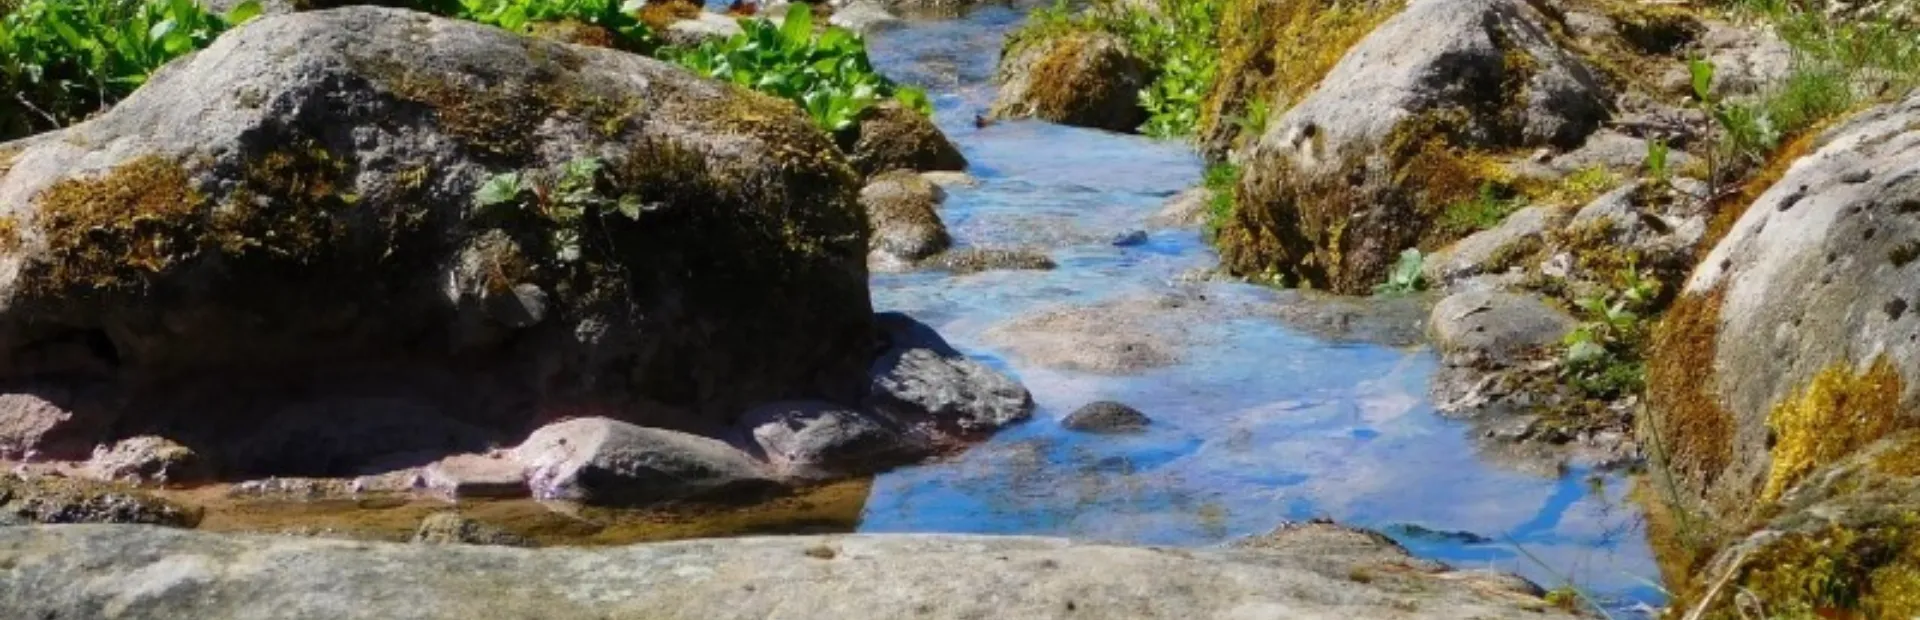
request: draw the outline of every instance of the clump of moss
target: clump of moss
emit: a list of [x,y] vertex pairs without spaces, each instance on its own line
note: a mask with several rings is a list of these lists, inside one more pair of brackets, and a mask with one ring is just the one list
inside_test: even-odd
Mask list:
[[1715,368],[1724,286],[1707,293],[1681,295],[1654,328],[1649,352],[1647,397],[1651,414],[1644,426],[1668,481],[1693,491],[1702,491],[1712,485],[1733,459],[1734,416],[1721,403],[1714,380],[1700,376],[1703,369]]
[[399,62],[385,59],[362,59],[363,73],[373,77],[398,98],[421,106],[431,113],[441,129],[480,156],[502,161],[524,161],[531,158],[539,139],[538,130],[551,118],[563,116],[603,129],[603,134],[617,134],[627,118],[633,115],[637,104],[598,94],[594,85],[582,82],[577,76],[585,58],[562,45],[527,38],[524,42],[534,67],[529,77],[488,86],[457,83],[457,77],[422,71]]
[[1251,113],[1253,102],[1259,101],[1276,114],[1300,102],[1353,46],[1404,6],[1399,0],[1227,0],[1218,35],[1222,55],[1215,83],[1202,104],[1197,138],[1210,159],[1222,159],[1245,139],[1236,120]]
[[1767,503],[1775,501],[1817,466],[1835,461],[1873,441],[1913,424],[1900,410],[1901,378],[1884,355],[1857,376],[1845,362],[1821,370],[1798,394],[1776,404],[1768,416],[1768,424],[1775,438],[1770,454],[1772,465],[1760,498]]
[[0,177],[4,177],[8,173],[9,173],[21,151],[18,147],[0,147]]
[[640,21],[655,32],[665,32],[673,23],[698,17],[702,11],[701,4],[687,0],[653,0],[645,3],[639,14]]
[[296,140],[256,158],[244,166],[240,184],[228,195],[221,208],[213,213],[208,230],[210,245],[229,255],[238,256],[256,252],[272,258],[309,266],[317,261],[331,244],[337,243],[343,212],[359,201],[349,185],[354,165],[310,140]]
[[609,49],[619,49],[620,42],[615,33],[605,27],[581,22],[576,20],[564,20],[549,22],[538,22],[530,25],[532,35],[547,40],[570,44]]
[[55,183],[40,194],[36,225],[47,242],[48,260],[39,266],[46,271],[34,281],[51,290],[40,291],[54,296],[81,291],[111,291],[143,288],[153,277],[197,255],[204,224],[205,197],[194,185],[190,175],[180,162],[152,154],[135,159],[98,176],[74,178]]
[[[1769,542],[1742,561],[1737,569],[1743,571],[1736,582],[1766,609],[1767,617],[1878,618],[1909,618],[1920,614],[1920,526],[1920,518],[1909,515],[1895,522],[1855,528],[1835,524],[1814,531],[1789,533]],[[1740,618],[1730,604],[1711,617]]]

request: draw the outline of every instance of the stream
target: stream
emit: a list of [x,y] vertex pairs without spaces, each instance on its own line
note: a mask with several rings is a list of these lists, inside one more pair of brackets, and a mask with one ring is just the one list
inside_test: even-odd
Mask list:
[[[958,347],[1017,377],[1031,389],[1039,407],[1033,419],[955,457],[882,475],[874,481],[857,529],[863,532],[952,532],[1044,535],[1151,545],[1208,546],[1267,532],[1285,521],[1323,517],[1388,532],[1416,554],[1464,567],[1512,570],[1550,588],[1571,581],[1617,616],[1633,616],[1662,601],[1657,572],[1626,478],[1575,470],[1548,478],[1494,465],[1477,455],[1466,424],[1438,416],[1427,397],[1427,381],[1439,362],[1432,350],[1330,340],[1288,327],[1259,308],[1275,305],[1279,291],[1229,281],[1181,284],[1183,275],[1213,267],[1218,259],[1194,229],[1151,230],[1145,223],[1171,195],[1197,184],[1204,164],[1184,144],[1032,122],[975,125],[993,98],[991,79],[1003,35],[1022,21],[1025,9],[992,6],[955,20],[915,22],[868,37],[875,64],[897,80],[924,86],[934,95],[937,121],[968,157],[977,185],[951,187],[942,214],[959,246],[1043,248],[1060,266],[1053,271],[999,271],[958,277],[939,273],[875,274],[872,285],[876,310],[905,312],[935,327]],[[1180,327],[1184,349],[1174,364],[1122,376],[1063,371],[1032,364],[990,344],[986,333],[998,323],[1042,311],[1166,293],[1177,288],[1210,301],[1198,320]],[[1063,430],[1057,420],[1095,399],[1135,405],[1155,420],[1150,432],[1134,436],[1086,435]],[[1118,248],[1109,240],[1136,229],[1149,232],[1145,243]]]

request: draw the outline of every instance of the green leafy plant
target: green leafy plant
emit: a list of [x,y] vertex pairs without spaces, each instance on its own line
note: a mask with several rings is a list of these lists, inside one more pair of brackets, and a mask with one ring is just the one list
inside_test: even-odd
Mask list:
[[1448,205],[1442,213],[1441,222],[1444,227],[1457,232],[1464,233],[1490,229],[1497,226],[1511,214],[1527,204],[1525,198],[1513,195],[1503,195],[1496,186],[1490,183],[1482,183],[1473,199],[1458,202]]
[[64,127],[120,101],[146,82],[147,76],[171,60],[210,44],[221,32],[261,14],[259,2],[244,2],[224,15],[208,12],[193,0],[26,0],[0,18],[0,92],[0,140]]
[[1655,139],[1648,142],[1644,166],[1649,178],[1656,187],[1663,188],[1671,185],[1672,173],[1669,160],[1671,148],[1664,140]]
[[1409,248],[1401,253],[1389,272],[1388,279],[1374,288],[1376,294],[1389,295],[1409,294],[1423,290],[1426,286],[1423,270],[1425,257],[1417,248]]
[[815,34],[811,11],[803,4],[793,4],[781,26],[763,19],[741,21],[743,33],[724,40],[710,40],[693,49],[663,50],[662,56],[702,75],[725,80],[798,102],[820,126],[832,132],[851,128],[863,112],[876,103],[890,97],[924,114],[931,113],[930,103],[924,91],[895,84],[874,69],[859,35],[833,26]]
[[[1155,80],[1138,93],[1138,100],[1150,115],[1139,131],[1152,137],[1170,138],[1191,135],[1198,126],[1201,104],[1215,81],[1220,54],[1217,33],[1224,8],[1224,0],[1168,0],[1150,8],[1113,0],[1097,0],[1091,8],[1076,15],[1064,0],[1032,10],[1024,27],[1009,35],[1007,49],[1073,32],[1096,31],[1117,35],[1126,41],[1129,49],[1157,70]],[[1260,121],[1264,124],[1264,109]]]
[[1207,210],[1203,233],[1206,239],[1211,239],[1232,219],[1236,207],[1235,198],[1236,187],[1241,174],[1238,166],[1231,163],[1218,163],[1207,167],[1203,176],[1203,185],[1207,191]]
[[601,190],[605,183],[603,162],[594,158],[580,158],[569,161],[557,171],[511,172],[495,175],[486,180],[473,196],[473,217],[479,221],[499,224],[526,217],[541,222],[553,259],[562,264],[576,263],[582,256],[582,225],[591,218],[611,215],[637,221],[649,207],[636,196],[607,197]]
[[637,53],[650,53],[658,46],[649,29],[634,16],[644,2],[640,0],[629,0],[623,3],[619,0],[424,0],[418,8],[460,19],[481,23],[524,34],[531,33],[537,24],[568,21],[604,28],[612,35],[620,48]]
[[1571,385],[1594,397],[1611,398],[1639,392],[1645,386],[1645,366],[1641,353],[1648,329],[1644,314],[1653,307],[1662,288],[1659,282],[1636,269],[1630,268],[1619,273],[1620,288],[1606,295],[1582,298],[1576,303],[1584,318],[1583,322],[1565,337],[1562,372]]

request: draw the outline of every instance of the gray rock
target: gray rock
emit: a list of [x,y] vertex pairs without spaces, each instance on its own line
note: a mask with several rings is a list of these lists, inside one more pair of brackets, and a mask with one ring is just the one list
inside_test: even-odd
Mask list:
[[843,28],[864,34],[868,34],[896,27],[904,23],[901,19],[890,11],[885,3],[872,0],[855,0],[835,10],[828,20],[831,25]]
[[968,247],[951,250],[930,258],[922,262],[922,266],[951,272],[958,275],[964,275],[997,270],[1053,270],[1057,265],[1048,255],[1037,251],[1013,249]]
[[867,211],[869,224],[873,230],[870,243],[871,251],[892,260],[907,262],[917,261],[947,250],[952,241],[936,209],[945,198],[945,191],[911,171],[895,171],[875,176],[860,193],[860,202]]
[[[1569,174],[1592,168],[1602,168],[1616,173],[1637,175],[1646,162],[1650,140],[1611,129],[1601,129],[1590,136],[1578,148],[1552,158],[1547,164],[1560,173]],[[1669,170],[1681,170],[1691,162],[1691,156],[1679,149],[1672,149],[1668,155]]]
[[1062,420],[1061,425],[1065,428],[1078,431],[1097,433],[1136,433],[1144,431],[1152,422],[1147,415],[1135,408],[1121,403],[1110,401],[1097,401],[1080,407]]
[[465,517],[454,511],[434,513],[424,519],[412,539],[413,543],[434,544],[460,544],[523,547],[535,546],[532,540],[498,527]]
[[[266,17],[229,32],[207,49],[168,66],[114,109],[59,134],[1,146],[20,150],[0,180],[0,210],[19,247],[0,260],[0,378],[95,376],[123,396],[98,413],[126,432],[173,438],[214,458],[323,472],[354,471],[402,452],[425,452],[412,466],[473,446],[387,432],[413,423],[357,411],[369,401],[403,417],[435,415],[503,439],[559,406],[614,411],[645,421],[678,416],[723,426],[747,406],[801,393],[850,402],[862,394],[872,329],[857,178],[829,139],[795,106],[631,54],[530,39],[482,25],[391,9],[354,7]],[[487,214],[473,208],[475,192],[493,175],[517,171],[540,178],[584,157],[602,161],[603,191],[648,198],[637,224],[612,215],[559,224],[506,206]],[[301,443],[270,420],[298,406],[345,417],[297,427],[350,440]],[[251,440],[292,454],[225,446]],[[48,350],[77,341],[81,359]],[[579,232],[580,248],[548,247]]]
[[925,438],[905,432],[886,420],[831,403],[809,402],[787,402],[759,406],[744,415],[738,427],[744,431],[746,438],[784,477],[804,480],[876,472],[931,456],[933,448]]
[[1393,347],[1409,347],[1425,342],[1431,299],[1424,295],[1382,296],[1363,298],[1306,290],[1290,289],[1276,293],[1274,303],[1265,310],[1284,325],[1334,342],[1361,342]]
[[458,454],[432,463],[419,472],[422,483],[428,488],[455,499],[488,498],[513,498],[526,497],[531,494],[526,475],[526,467],[507,451],[495,451],[484,454]]
[[1129,50],[1121,38],[1102,32],[1069,31],[1060,35],[1018,42],[1004,51],[995,79],[1000,88],[987,116],[998,119],[1033,117],[1062,124],[1134,133],[1149,116],[1139,102],[1138,93],[1154,79],[1146,62]]
[[[1896,428],[1912,425],[1920,400],[1920,312],[1913,311],[1915,274],[1920,274],[1920,221],[1911,216],[1920,199],[1920,96],[1864,111],[1818,137],[1812,149],[1749,206],[1688,279],[1666,323],[1695,326],[1683,337],[1657,338],[1649,377],[1651,405],[1669,442],[1725,447],[1720,454],[1687,453],[1676,461],[1677,479],[1708,506],[1738,516],[1762,508],[1819,461],[1805,462],[1810,454],[1838,454]],[[1709,415],[1724,416],[1717,425],[1680,422]],[[1848,425],[1848,430],[1830,441],[1831,425]],[[1801,461],[1778,462],[1783,453]],[[1781,412],[1790,402],[1800,408]]]
[[1430,256],[1423,266],[1427,280],[1437,286],[1444,288],[1452,287],[1462,281],[1482,274],[1498,273],[1519,265],[1496,264],[1496,259],[1510,258],[1502,254],[1512,252],[1516,244],[1539,243],[1547,232],[1558,227],[1567,220],[1567,214],[1558,208],[1534,206],[1524,208],[1511,214],[1496,227],[1473,234]]
[[1158,212],[1149,217],[1148,225],[1155,228],[1194,228],[1206,225],[1212,193],[1204,187],[1195,187],[1184,191],[1169,199]]
[[1027,419],[1035,407],[1030,393],[1015,380],[959,353],[930,327],[897,312],[875,315],[887,348],[871,367],[871,388],[862,408],[887,416],[911,431],[935,438],[976,436]]
[[929,118],[894,101],[888,100],[868,108],[854,127],[837,136],[850,162],[858,172],[869,177],[892,170],[926,171],[962,171],[968,166],[967,161],[954,145]]
[[1575,147],[1607,117],[1609,94],[1585,62],[1551,36],[1551,18],[1523,0],[1415,0],[1348,51],[1313,92],[1273,121],[1245,156],[1238,214],[1223,236],[1222,262],[1236,274],[1275,272],[1341,294],[1363,294],[1384,279],[1399,253],[1429,237],[1438,205],[1427,204],[1426,186],[1408,181],[1453,171],[1408,168],[1434,164],[1387,145],[1444,137],[1456,148],[1502,151],[1543,146]]
[[679,499],[753,499],[770,491],[776,486],[762,466],[734,447],[717,440],[662,429],[648,428],[605,418],[580,418],[543,426],[513,450],[513,458],[526,467],[529,484],[537,499],[559,499],[599,505],[641,505]]
[[[99,391],[85,386],[70,387],[42,382],[32,382],[6,386],[0,393],[0,459],[23,460],[59,459],[74,460],[89,458],[98,443],[107,439],[117,416],[111,401],[103,398]],[[53,366],[66,366],[56,358],[83,357],[87,355],[76,351],[71,355],[55,352]],[[52,349],[65,348],[55,344]]]
[[696,17],[673,21],[661,35],[663,40],[670,44],[686,47],[696,47],[707,40],[725,39],[742,33],[743,29],[735,18],[714,13],[702,11]]
[[191,449],[166,438],[150,436],[138,436],[119,441],[111,446],[99,446],[84,469],[89,476],[106,481],[123,481],[137,483],[177,484],[190,484],[204,481],[211,477],[208,463]]
[[525,549],[371,543],[265,536],[231,536],[130,527],[0,528],[0,565],[10,566],[9,579],[0,580],[0,610],[12,617],[160,619],[164,618],[357,619],[404,620],[491,618],[706,620],[887,618],[1158,619],[1298,618],[1303,619],[1377,618],[1544,619],[1568,617],[1534,596],[1412,558],[1380,544],[1318,549],[1303,540],[1285,548],[1180,550],[1107,546],[1054,539],[924,535],[805,536],[719,539],[595,549]]
[[[1718,20],[1705,20],[1706,32],[1699,38],[1691,55],[1705,59],[1715,67],[1713,96],[1723,98],[1741,98],[1754,96],[1788,76],[1791,72],[1795,52],[1791,46],[1769,27],[1761,25],[1740,25]],[[1673,95],[1692,96],[1691,74],[1685,63],[1674,63],[1658,78],[1661,90]]]
[[1447,357],[1467,362],[1500,365],[1510,364],[1537,350],[1558,345],[1576,323],[1567,313],[1531,295],[1489,290],[1469,290],[1448,296],[1434,307],[1430,327],[1436,347]]

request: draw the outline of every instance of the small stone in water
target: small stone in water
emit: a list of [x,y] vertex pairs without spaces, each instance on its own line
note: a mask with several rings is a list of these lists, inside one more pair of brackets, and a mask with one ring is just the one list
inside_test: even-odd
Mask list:
[[1062,420],[1062,426],[1071,430],[1099,433],[1134,433],[1142,431],[1152,422],[1145,414],[1130,406],[1112,401],[1099,401],[1083,406]]
[[1118,247],[1131,247],[1145,244],[1148,240],[1148,236],[1145,231],[1137,230],[1132,230],[1116,235],[1111,241],[1111,245]]

